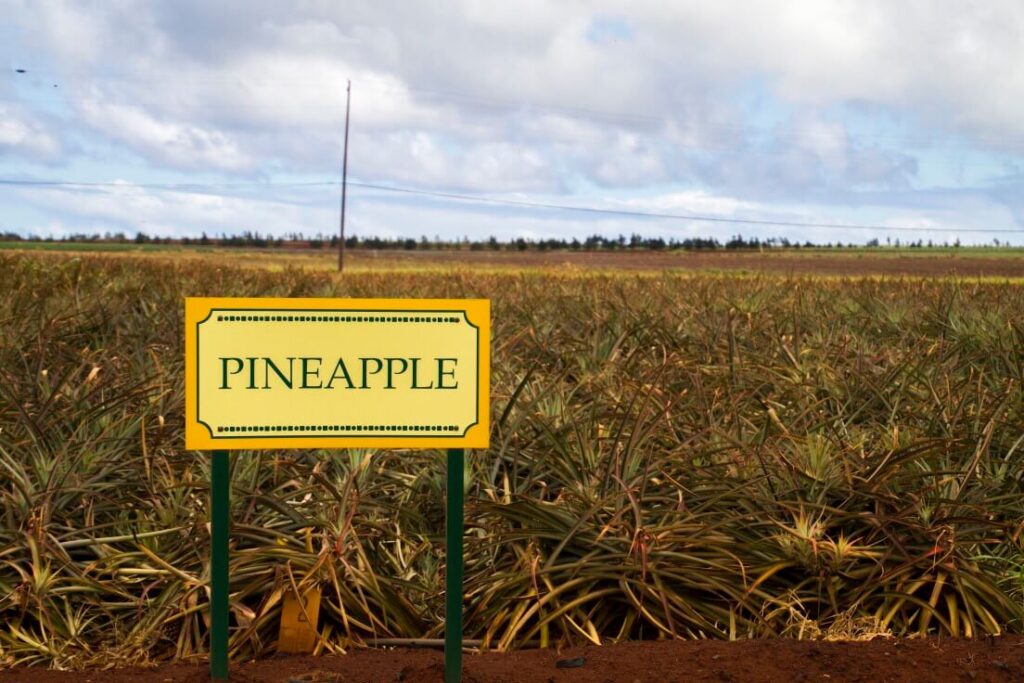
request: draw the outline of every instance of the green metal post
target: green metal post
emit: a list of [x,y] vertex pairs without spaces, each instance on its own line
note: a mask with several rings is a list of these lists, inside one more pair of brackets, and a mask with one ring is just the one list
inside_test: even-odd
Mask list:
[[446,545],[446,601],[444,654],[445,662],[445,683],[460,683],[462,679],[463,593],[464,481],[464,449],[449,449],[447,455],[447,478]]
[[211,493],[211,559],[210,572],[211,576],[210,631],[210,677],[215,680],[227,680],[229,676],[228,656],[229,586],[229,573],[230,475],[228,451],[217,450],[212,452]]

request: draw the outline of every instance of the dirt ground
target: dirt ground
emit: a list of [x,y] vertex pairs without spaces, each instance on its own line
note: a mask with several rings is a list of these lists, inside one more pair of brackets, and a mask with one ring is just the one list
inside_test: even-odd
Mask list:
[[[974,640],[930,639],[818,642],[785,640],[719,641],[659,641],[573,649],[560,652],[544,650],[464,655],[464,682],[469,683],[512,683],[536,681],[542,683],[726,682],[743,683],[809,682],[813,681],[881,683],[894,682],[996,682],[1024,680],[1024,637],[1003,637]],[[230,680],[242,683],[431,683],[443,681],[443,654],[437,650],[376,649],[355,651],[345,656],[315,657],[280,657],[233,665]],[[0,670],[0,683],[197,683],[208,680],[206,664],[173,663],[154,668],[69,673],[35,669]]]

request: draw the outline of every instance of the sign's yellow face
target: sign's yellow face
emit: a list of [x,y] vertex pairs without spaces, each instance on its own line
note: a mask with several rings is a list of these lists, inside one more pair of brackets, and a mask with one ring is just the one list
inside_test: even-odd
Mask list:
[[407,448],[487,448],[489,439],[490,302],[486,300],[226,298],[187,298],[185,314],[186,364],[186,448],[195,449],[341,448],[356,447]]

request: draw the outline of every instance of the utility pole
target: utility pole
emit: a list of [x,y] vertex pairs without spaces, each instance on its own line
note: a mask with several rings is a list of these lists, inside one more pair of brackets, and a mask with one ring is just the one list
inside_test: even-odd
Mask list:
[[351,81],[347,80],[345,129],[343,155],[343,172],[341,192],[340,225],[340,232],[338,262],[338,272],[343,272],[344,264],[345,242],[345,221],[347,178],[347,164],[349,129],[350,103],[351,95]]

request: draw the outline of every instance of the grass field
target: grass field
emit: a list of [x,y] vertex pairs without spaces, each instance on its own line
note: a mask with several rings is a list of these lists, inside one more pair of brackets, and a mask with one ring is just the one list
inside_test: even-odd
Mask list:
[[114,242],[55,242],[33,241],[0,241],[0,250],[21,251],[82,252],[88,253],[101,252],[147,252],[151,251],[164,252],[201,251],[207,247],[183,247],[176,245],[124,243]]
[[[927,277],[954,275],[964,277],[1006,279],[1024,279],[1024,248],[922,248],[780,249],[764,251],[582,251],[553,250],[549,251],[395,250],[351,249],[346,252],[346,266],[349,271],[428,271],[472,269],[477,272],[485,270],[522,272],[576,269],[601,273],[682,271],[703,273],[859,276],[904,276]],[[217,246],[92,243],[0,242],[0,251],[58,252],[68,254],[106,253],[127,258],[177,259],[209,264],[230,265],[268,270],[297,269],[334,272],[337,268],[337,252],[329,249],[273,248],[226,248]]]
[[[377,268],[366,253],[343,278],[328,271],[330,255],[295,255],[315,263],[253,262],[247,254],[43,254],[9,251],[0,254],[0,519],[0,662],[79,666],[189,657],[207,648],[207,457],[182,450],[182,297],[189,295],[425,297],[486,297],[493,300],[492,448],[471,454],[467,468],[467,636],[493,649],[634,639],[1024,633],[1024,288],[1001,271],[970,279],[921,277],[942,267],[906,278],[818,278],[747,267],[745,277],[628,266],[503,262],[473,269],[445,260]],[[261,654],[273,649],[282,594],[295,584],[323,586],[322,652],[383,638],[437,637],[442,631],[444,461],[439,453],[346,451],[241,453],[233,458],[232,656]],[[864,257],[861,272],[876,274],[880,260]],[[1011,267],[1024,260],[977,256]],[[833,275],[858,274],[846,263]]]

